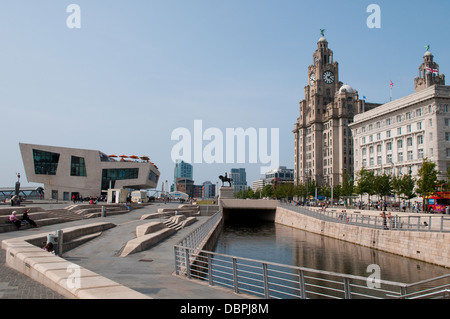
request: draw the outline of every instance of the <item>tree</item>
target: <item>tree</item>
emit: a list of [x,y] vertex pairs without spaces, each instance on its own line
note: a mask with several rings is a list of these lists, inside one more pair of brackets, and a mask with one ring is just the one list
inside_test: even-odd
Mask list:
[[343,175],[342,173],[343,178],[342,189],[342,196],[346,196],[348,197],[353,195],[354,189],[355,188],[354,185],[353,174],[344,170]]
[[439,172],[436,169],[436,164],[432,162],[425,158],[420,169],[418,173],[418,178],[416,182],[416,193],[422,196],[423,200],[423,208],[427,208],[428,204],[428,199],[426,200],[427,206],[425,206],[425,199],[435,192],[436,190],[437,181]]
[[378,175],[374,177],[374,192],[380,196],[381,198],[391,194],[392,190],[392,176],[385,173],[382,174],[384,175]]
[[265,185],[261,193],[263,197],[272,198],[274,191],[273,186],[272,184],[269,184]]
[[408,200],[409,201],[416,196],[415,192],[414,191],[415,183],[415,179],[411,176],[411,172],[408,174],[403,176],[401,180],[400,187],[400,193],[404,195],[404,199]]
[[369,203],[370,201],[370,196],[373,195],[374,191],[374,172],[368,170],[364,167],[362,167],[360,171],[357,174],[357,181],[358,181],[356,189],[356,193],[360,195],[361,201],[362,199],[362,195],[366,193],[368,194],[369,198]]

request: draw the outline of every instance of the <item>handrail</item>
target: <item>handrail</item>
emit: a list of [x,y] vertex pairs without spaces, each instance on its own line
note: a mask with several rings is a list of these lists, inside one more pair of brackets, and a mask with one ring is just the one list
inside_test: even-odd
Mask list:
[[[273,298],[346,298],[396,298],[423,298],[442,294],[443,298],[449,297],[449,284],[420,290],[420,286],[431,282],[450,278],[450,274],[428,279],[413,283],[404,283],[378,279],[375,286],[370,285],[371,279],[366,277],[320,270],[309,268],[228,255],[199,249],[206,237],[222,218],[222,213],[218,212],[181,240],[174,247],[176,275],[208,282],[210,286],[218,285],[232,289],[236,293],[247,293],[268,299]],[[418,291],[407,293],[408,288],[419,287]],[[434,289],[440,289],[437,293]]]
[[403,216],[393,215],[391,219],[380,217],[382,216],[365,215],[347,212],[338,212],[334,210],[327,210],[323,211],[319,210],[313,210],[309,208],[301,206],[296,206],[281,204],[280,207],[302,214],[322,220],[348,224],[363,227],[404,231],[440,232],[450,232],[450,217],[444,216]]

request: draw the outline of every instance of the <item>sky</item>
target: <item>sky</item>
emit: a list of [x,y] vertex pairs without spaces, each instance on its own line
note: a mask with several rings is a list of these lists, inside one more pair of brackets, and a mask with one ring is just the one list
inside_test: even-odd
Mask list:
[[[227,129],[253,129],[262,137],[261,129],[268,129],[268,138],[277,141],[279,165],[294,168],[294,137],[292,132],[299,113],[299,101],[304,100],[304,89],[308,81],[307,69],[310,64],[322,29],[339,67],[339,80],[350,85],[369,102],[384,103],[389,101],[389,82],[393,82],[393,100],[414,93],[414,81],[428,43],[442,74],[450,74],[450,49],[448,17],[450,2],[441,0],[385,1],[330,0],[314,1],[292,0],[132,0],[69,0],[0,0],[0,132],[1,136],[0,187],[13,187],[20,172],[22,186],[35,185],[26,179],[18,143],[25,143],[98,150],[107,154],[148,155],[161,171],[159,190],[163,180],[173,181],[174,164],[173,149],[182,140],[172,139],[172,134],[183,129],[192,135],[191,151],[204,150],[211,141],[201,137],[194,142],[195,123],[202,122],[202,134],[210,128],[222,133],[225,146]],[[262,157],[259,152],[256,163],[249,160],[252,148],[247,144],[248,153],[243,163],[227,158],[224,145],[223,163],[208,163],[204,157],[193,164],[195,184],[219,181],[218,176],[235,168],[246,168],[248,185],[261,177]],[[367,21],[374,12],[366,10],[370,4],[377,4],[380,9],[380,28],[370,28]],[[78,4],[79,11],[67,10],[70,4]],[[278,129],[279,137],[270,133],[271,129]],[[72,22],[78,22],[78,28],[70,28]]]

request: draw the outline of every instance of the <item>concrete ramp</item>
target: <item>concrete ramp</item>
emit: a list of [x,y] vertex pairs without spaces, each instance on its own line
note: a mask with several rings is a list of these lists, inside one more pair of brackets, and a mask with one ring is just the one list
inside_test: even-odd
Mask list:
[[155,232],[138,237],[132,240],[128,241],[120,256],[121,257],[125,257],[130,254],[146,250],[155,244],[175,233],[177,231],[174,229],[165,227],[165,228],[159,230]]

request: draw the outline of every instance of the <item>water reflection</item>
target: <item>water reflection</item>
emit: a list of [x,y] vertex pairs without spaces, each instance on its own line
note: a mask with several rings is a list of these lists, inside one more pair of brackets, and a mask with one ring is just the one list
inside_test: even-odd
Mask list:
[[253,221],[243,222],[231,221],[226,223],[216,245],[215,252],[249,258],[262,260],[297,266],[362,276],[366,277],[372,273],[367,271],[367,267],[372,264],[378,265],[381,270],[381,279],[409,283],[415,282],[450,273],[446,268],[353,244],[270,222],[257,222]]

